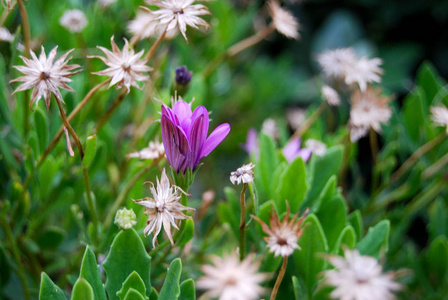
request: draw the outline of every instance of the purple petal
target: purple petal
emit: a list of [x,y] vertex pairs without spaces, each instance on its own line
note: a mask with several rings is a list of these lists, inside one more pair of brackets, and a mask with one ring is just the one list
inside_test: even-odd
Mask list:
[[170,164],[177,173],[185,163],[185,161],[190,150],[189,149],[188,141],[185,134],[181,128],[175,126],[171,120],[165,115],[162,115],[161,120],[161,124],[162,140],[167,158]]
[[178,125],[180,124],[178,119],[175,115],[170,108],[164,105],[161,108],[161,112],[162,116],[164,115],[168,117],[173,123],[173,124]]
[[186,118],[190,118],[192,115],[192,113],[190,105],[184,101],[178,101],[173,107],[173,113],[178,117],[180,122],[182,123]]
[[300,138],[295,138],[293,139],[285,145],[282,152],[284,156],[288,162],[292,162],[299,154],[301,142]]
[[202,133],[203,129],[205,120],[204,115],[202,115],[197,118],[194,121],[193,125],[191,129],[189,141],[190,143],[190,147],[191,151],[189,159],[189,167],[194,170],[196,167],[201,157],[200,156],[202,147],[205,142],[205,137],[204,139]]
[[310,149],[304,148],[300,150],[298,155],[301,157],[302,157],[303,161],[306,162],[310,159],[312,153]]
[[196,118],[198,118],[201,116],[203,116],[204,120],[203,125],[202,125],[200,134],[202,138],[203,142],[204,141],[206,140],[209,128],[209,115],[207,109],[203,106],[198,106],[194,111],[191,118],[192,118],[192,123],[194,123]]
[[200,158],[204,157],[211,153],[224,139],[228,134],[230,131],[230,125],[226,123],[222,124],[215,129],[210,135],[205,142],[201,151]]
[[251,128],[252,129],[249,129],[247,136],[246,143],[244,146],[244,150],[250,155],[254,154],[257,158],[259,150],[258,147],[258,142],[257,133],[255,129]]

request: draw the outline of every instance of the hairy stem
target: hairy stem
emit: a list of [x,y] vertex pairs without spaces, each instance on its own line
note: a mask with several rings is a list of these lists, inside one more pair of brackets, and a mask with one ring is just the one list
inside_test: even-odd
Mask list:
[[162,158],[158,158],[158,159],[153,160],[153,162],[149,165],[144,168],[134,175],[117,197],[105,220],[104,225],[105,230],[110,226],[114,217],[116,212],[122,204],[125,199],[125,198],[129,192],[138,180],[147,172],[154,167],[160,162]]
[[16,242],[16,240],[13,235],[10,225],[4,218],[0,218],[0,221],[7,239],[11,247],[11,251],[14,259],[17,265],[17,274],[22,284],[23,292],[26,300],[30,300],[30,295],[28,285],[26,279],[26,274],[25,269],[20,256],[20,252]]
[[150,49],[146,56],[145,55],[145,60],[148,61],[151,59],[154,54],[156,49],[159,45],[165,36],[166,34],[167,29],[166,28],[156,41]]
[[203,74],[204,78],[208,78],[216,69],[223,60],[227,59],[236,55],[246,49],[250,47],[255,45],[263,40],[271,34],[276,28],[272,26],[267,26],[262,30],[247,38],[239,42],[228,48],[225,52],[218,56],[213,59],[205,68]]
[[294,132],[289,141],[290,141],[294,138],[296,138],[301,137],[304,133],[308,131],[311,126],[316,122],[320,115],[324,112],[327,107],[327,102],[322,102],[315,112]]
[[288,260],[288,256],[283,256],[283,262],[277,278],[273,289],[271,295],[270,300],[272,300],[276,299],[276,296],[278,292],[280,286],[285,274]]
[[[22,20],[25,46],[25,55],[28,59],[30,56],[30,45],[31,37],[29,21],[28,16],[25,5],[24,6],[23,0],[18,0],[18,3],[21,16]],[[29,111],[29,107],[26,103],[24,106],[23,116],[24,118],[24,138],[25,136],[25,139],[29,129],[29,117],[28,119]],[[28,99],[29,94],[28,90],[25,94],[25,99]]]
[[241,262],[245,257],[246,251],[246,218],[245,197],[245,193],[247,188],[247,184],[245,183],[244,182],[243,187],[240,196],[241,216],[240,220],[239,235],[240,258]]
[[395,182],[397,180],[407,172],[419,159],[429,151],[439,144],[445,139],[447,135],[446,132],[444,132],[440,134],[440,135],[423,145],[414,152],[401,166],[396,172],[392,174],[391,178],[391,182]]
[[109,119],[113,113],[120,104],[123,101],[126,94],[126,90],[124,88],[123,90],[120,94],[115,100],[111,107],[107,110],[106,114],[101,118],[97,125],[96,130],[95,128],[95,133],[98,133],[104,125]]
[[61,103],[60,99],[57,99],[59,98],[55,96],[54,98],[55,98],[59,109],[62,120],[63,123],[65,127],[69,132],[75,141],[75,143],[79,151],[81,158],[82,161],[84,157],[84,153],[82,145],[76,133],[70,124],[67,118],[64,110]]

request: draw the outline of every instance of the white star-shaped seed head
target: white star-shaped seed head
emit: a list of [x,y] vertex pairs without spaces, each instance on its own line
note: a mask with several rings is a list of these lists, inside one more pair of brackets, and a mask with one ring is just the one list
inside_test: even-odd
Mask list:
[[122,52],[118,47],[114,41],[114,37],[112,35],[111,40],[112,51],[100,46],[97,47],[105,53],[106,57],[98,56],[91,56],[88,58],[97,58],[102,60],[109,68],[102,71],[93,73],[93,74],[107,76],[111,77],[109,88],[117,83],[117,88],[126,87],[128,94],[130,91],[130,87],[133,86],[139,89],[141,88],[137,83],[137,81],[149,81],[149,76],[142,74],[152,70],[152,68],[146,65],[147,60],[141,58],[145,50],[135,53],[133,48],[131,48],[127,39],[124,39],[125,43]]
[[[67,52],[58,59],[55,60],[57,52],[57,46],[46,56],[44,47],[42,45],[40,57],[38,59],[33,51],[30,51],[31,59],[21,56],[26,66],[13,66],[25,75],[10,81],[13,82],[24,82],[13,92],[15,93],[33,88],[31,96],[30,108],[34,102],[38,103],[41,98],[44,97],[47,110],[49,109],[51,96],[52,94],[62,102],[64,102],[58,87],[66,90],[76,92],[65,83],[73,81],[69,78],[81,71],[80,66],[76,64],[72,65],[67,65],[71,58],[66,58],[75,50],[73,49]],[[72,71],[77,68],[79,70]]]

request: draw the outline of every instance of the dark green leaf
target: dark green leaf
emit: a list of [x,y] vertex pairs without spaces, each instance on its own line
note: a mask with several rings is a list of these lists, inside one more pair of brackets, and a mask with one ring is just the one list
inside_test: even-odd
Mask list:
[[139,294],[144,295],[146,294],[146,288],[144,283],[140,276],[139,276],[137,272],[133,271],[129,276],[123,284],[121,289],[117,292],[117,296],[122,300],[124,300],[129,290],[132,289],[138,292]]
[[56,286],[44,271],[41,275],[41,281],[39,295],[39,300],[65,300],[66,298],[63,291],[57,286]]
[[107,300],[106,295],[102,281],[101,282],[100,268],[96,260],[95,255],[91,249],[87,246],[84,254],[81,266],[80,274],[80,278],[83,278],[89,283],[93,290],[95,300]]
[[130,288],[127,293],[123,300],[146,300],[144,296],[143,296],[136,290],[132,288]]
[[261,179],[264,193],[270,199],[274,192],[270,190],[270,184],[272,180],[272,174],[276,169],[279,162],[274,141],[270,137],[265,134],[261,133],[259,139],[260,157],[258,165],[258,169],[257,173],[261,174]]
[[196,298],[195,285],[193,279],[188,279],[184,281],[183,281],[180,286],[180,294],[178,300],[195,300]]
[[179,298],[180,292],[180,288],[179,283],[182,267],[181,261],[178,257],[177,259],[173,260],[170,265],[168,269],[166,278],[159,295],[159,298],[165,300],[175,300]]
[[342,196],[338,195],[329,202],[322,206],[318,213],[316,214],[319,220],[321,220],[321,224],[326,236],[328,244],[329,249],[334,249],[336,243],[339,237],[341,232],[346,225],[346,221],[347,207],[344,200]]
[[307,290],[305,284],[304,286],[304,282],[299,280],[295,275],[294,277],[293,275],[292,280],[294,291],[295,299],[298,300],[307,300],[309,299]]
[[389,220],[383,220],[373,227],[370,227],[366,235],[356,246],[356,247],[362,255],[366,255],[373,256],[378,258],[381,250],[387,251],[388,247],[388,240],[390,228],[390,224]]
[[347,220],[352,226],[355,231],[356,235],[356,239],[357,241],[361,240],[364,231],[363,226],[362,216],[360,211],[358,210],[356,210],[350,214],[347,219]]
[[105,286],[109,296],[109,299],[114,299],[119,300],[116,294],[121,288],[123,283],[133,271],[137,272],[145,283],[147,296],[149,296],[151,291],[150,278],[150,267],[151,259],[147,253],[142,241],[134,229],[123,231],[118,233],[113,242],[109,253],[103,265],[107,276],[106,284]]
[[45,113],[41,108],[37,108],[35,112],[34,113],[34,121],[37,133],[39,143],[39,147],[40,153],[44,152],[47,146],[48,142],[48,122],[47,117]]
[[356,234],[352,226],[348,224],[342,231],[339,236],[337,242],[336,240],[335,246],[332,251],[332,253],[337,254],[342,254],[341,247],[344,246],[350,249],[351,249],[355,246],[356,240]]
[[295,213],[299,208],[304,199],[307,187],[306,184],[306,180],[305,165],[301,157],[299,157],[286,167],[286,168],[281,176],[281,179],[275,193],[275,197],[276,203],[280,213],[286,212],[286,201],[288,201],[292,212]]

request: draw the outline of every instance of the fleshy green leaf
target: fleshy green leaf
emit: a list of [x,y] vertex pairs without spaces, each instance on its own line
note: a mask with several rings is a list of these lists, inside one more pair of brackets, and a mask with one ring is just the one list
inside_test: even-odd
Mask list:
[[448,271],[448,242],[446,236],[440,236],[432,242],[428,250],[426,255],[427,267],[428,273],[429,271],[428,277],[431,281],[434,286],[439,286],[443,285]]
[[280,213],[286,212],[286,199],[290,206],[292,212],[295,213],[299,208],[304,199],[307,187],[306,184],[306,176],[305,165],[301,157],[299,157],[286,167],[283,173],[279,184],[276,190],[275,195],[276,203]]
[[39,147],[40,153],[44,152],[47,146],[48,142],[48,122],[46,114],[43,112],[41,108],[37,108],[35,112],[34,113],[34,121],[38,138],[39,143]]
[[350,214],[347,218],[347,220],[352,226],[355,231],[356,235],[356,240],[359,241],[363,235],[364,229],[363,230],[363,225],[362,216],[359,210],[356,210]]
[[193,279],[190,278],[182,282],[180,286],[180,294],[178,298],[178,300],[194,300],[196,299],[195,286]]
[[317,275],[325,268],[326,261],[318,256],[323,253],[328,253],[328,246],[324,232],[318,219],[314,214],[310,214],[305,220],[303,224],[307,224],[304,233],[298,243],[301,249],[294,252],[295,270],[301,280],[303,280],[307,289],[310,298],[317,282]]
[[95,300],[107,300],[106,295],[102,281],[101,282],[100,268],[96,260],[95,255],[91,249],[87,246],[84,254],[81,266],[80,274],[80,278],[84,278],[88,282],[92,288],[94,295]]
[[337,254],[342,254],[341,248],[342,244],[350,249],[354,247],[356,242],[356,234],[352,226],[348,225],[343,229],[338,238],[335,244],[335,246],[332,252],[332,253]]
[[123,300],[145,300],[145,297],[141,295],[138,291],[132,288],[130,288],[127,293]]
[[[193,219],[190,218],[185,220],[185,226],[181,234],[180,239],[176,242],[176,246],[181,247],[185,245],[193,238],[194,234],[194,224]],[[176,240],[177,236],[176,235],[174,239]],[[177,233],[181,233],[179,231],[175,234],[177,235]]]
[[313,156],[310,165],[310,169],[311,179],[309,187],[304,201],[301,206],[302,208],[314,206],[314,201],[318,200],[319,196],[321,192],[324,188],[330,178],[338,173],[342,161],[343,151],[343,146],[336,146],[329,149],[325,155],[321,157]]
[[258,172],[261,176],[261,181],[264,193],[269,198],[273,194],[270,188],[270,184],[272,180],[272,174],[276,169],[279,162],[274,141],[268,136],[262,133],[261,133],[259,138],[260,156],[258,167]]
[[333,249],[339,237],[341,232],[346,225],[346,221],[347,207],[344,200],[342,196],[338,195],[332,200],[327,203],[325,203],[316,215],[321,220],[321,224],[326,236],[328,244],[329,249]]
[[320,209],[321,205],[330,201],[333,197],[337,183],[337,179],[336,175],[333,175],[328,181],[325,185],[319,196],[316,201],[314,201],[311,211],[312,212],[316,213]]
[[180,288],[179,283],[182,267],[181,261],[178,257],[177,259],[173,260],[170,265],[168,269],[166,278],[159,295],[159,299],[175,300],[179,298],[180,292]]
[[362,255],[366,255],[373,256],[378,258],[382,249],[387,251],[388,244],[388,240],[390,228],[390,224],[389,220],[383,220],[373,227],[370,227],[366,235],[356,246],[356,247]]
[[306,287],[303,282],[304,281],[300,281],[295,275],[294,277],[293,275],[292,280],[294,291],[294,295],[296,300],[307,300],[309,299],[307,289],[306,291]]
[[85,153],[83,160],[83,166],[85,167],[89,166],[95,156],[96,150],[97,138],[96,134],[93,135],[88,137],[87,139]]
[[83,278],[79,278],[76,282],[73,288],[72,295],[72,300],[94,300],[94,293],[92,288],[88,282]]
[[122,300],[124,300],[127,295],[129,290],[132,289],[138,292],[139,294],[144,295],[146,294],[146,289],[145,285],[143,281],[137,272],[133,271],[129,276],[123,284],[121,290],[117,292],[117,296]]
[[158,294],[157,290],[153,287],[151,289],[151,294],[149,298],[149,300],[158,300]]
[[47,274],[43,272],[41,275],[41,281],[39,295],[39,300],[66,300],[66,298],[63,291],[57,286],[53,283],[53,281],[49,278]]
[[151,259],[147,253],[142,241],[135,230],[131,229],[132,230],[121,231],[117,234],[113,242],[109,253],[103,265],[107,276],[107,278],[105,286],[109,296],[109,299],[119,299],[116,294],[121,288],[123,283],[133,271],[137,272],[145,283],[147,296],[149,296],[151,291],[150,278],[150,269]]

